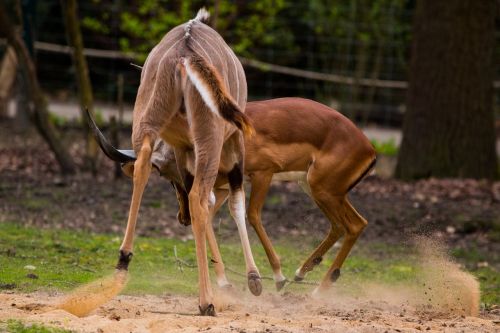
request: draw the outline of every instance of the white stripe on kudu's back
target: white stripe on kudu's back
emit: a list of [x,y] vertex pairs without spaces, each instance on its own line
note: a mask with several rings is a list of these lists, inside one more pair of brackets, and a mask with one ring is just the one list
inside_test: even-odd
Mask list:
[[222,118],[219,112],[215,98],[207,85],[196,71],[194,71],[191,65],[189,58],[183,58],[182,61],[186,69],[187,74],[191,81],[195,86],[204,101],[211,111],[216,115]]

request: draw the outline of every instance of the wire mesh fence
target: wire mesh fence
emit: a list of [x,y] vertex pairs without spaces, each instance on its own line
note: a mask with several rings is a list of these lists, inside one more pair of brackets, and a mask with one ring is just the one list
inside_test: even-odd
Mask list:
[[[289,96],[300,96],[315,99],[333,107],[363,124],[374,122],[383,125],[400,125],[405,109],[405,98],[408,76],[407,72],[411,42],[411,29],[414,1],[405,0],[305,1],[282,1],[261,0],[252,2],[236,1],[143,1],[95,0],[79,2],[79,12],[95,98],[102,102],[112,104],[116,102],[120,80],[122,76],[125,102],[132,103],[139,83],[140,71],[130,65],[131,60],[141,65],[147,51],[175,24],[193,16],[199,6],[207,6],[216,17],[216,28],[241,57],[247,76],[250,100]],[[37,1],[32,23],[34,34],[36,59],[40,78],[45,91],[54,99],[61,101],[75,99],[77,89],[70,54],[64,46],[68,44],[59,0]],[[499,99],[497,87],[495,104],[498,109]]]

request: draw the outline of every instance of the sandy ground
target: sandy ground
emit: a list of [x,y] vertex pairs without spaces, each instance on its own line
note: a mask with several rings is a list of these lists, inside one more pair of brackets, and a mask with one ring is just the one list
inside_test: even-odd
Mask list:
[[[149,332],[255,332],[413,332],[420,331],[461,332],[500,332],[500,307],[481,311],[479,304],[480,294],[478,281],[447,256],[440,245],[423,238],[419,240],[418,275],[415,280],[392,284],[367,281],[361,282],[350,279],[335,283],[328,291],[308,293],[292,292],[287,286],[282,293],[267,291],[257,298],[236,286],[228,290],[215,290],[214,302],[218,317],[202,317],[198,315],[196,297],[172,295],[160,296],[115,296],[129,279],[123,271],[81,286],[68,295],[43,293],[23,294],[12,292],[0,293],[0,321],[10,319],[21,319],[27,322],[40,322],[73,330],[77,332]],[[78,317],[62,309],[82,314]]]
[[77,317],[62,310],[52,308],[60,301],[61,296],[42,293],[28,294],[2,293],[0,297],[0,320],[17,318],[27,322],[35,322],[74,330],[78,332],[152,332],[198,332],[202,331],[215,332],[414,332],[418,331],[441,332],[498,332],[500,328],[500,317],[497,313],[473,317],[443,312],[419,309],[411,305],[397,304],[385,301],[362,301],[343,297],[318,300],[306,295],[280,294],[267,294],[257,298],[245,294],[233,295],[217,295],[218,317],[202,317],[197,315],[197,301],[195,297],[164,296],[120,296],[82,318]]

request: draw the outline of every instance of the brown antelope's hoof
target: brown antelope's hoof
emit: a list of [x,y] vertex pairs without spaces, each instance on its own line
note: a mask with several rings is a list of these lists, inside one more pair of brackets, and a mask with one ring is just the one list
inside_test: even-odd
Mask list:
[[275,282],[275,284],[277,291],[279,291],[285,286],[288,281],[287,279],[284,280]]
[[210,304],[204,309],[200,306],[199,305],[200,315],[205,316],[216,316],[215,308],[213,304]]
[[334,270],[331,274],[330,278],[332,282],[336,282],[337,280],[340,276],[340,269],[338,268]]
[[258,296],[262,293],[262,283],[260,275],[256,272],[249,272],[248,275],[248,286],[250,290],[253,295]]
[[133,255],[133,253],[132,252],[128,253],[123,252],[125,251],[120,250],[120,254],[118,262],[116,266],[116,269],[119,270],[128,270],[128,267]]

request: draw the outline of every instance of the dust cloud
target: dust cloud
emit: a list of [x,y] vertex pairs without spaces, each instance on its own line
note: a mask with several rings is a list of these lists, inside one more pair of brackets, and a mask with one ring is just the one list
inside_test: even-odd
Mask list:
[[56,308],[64,310],[74,315],[81,317],[88,315],[91,312],[112,299],[122,291],[128,280],[128,275],[126,270],[118,270],[112,275],[100,279],[79,287],[64,298],[60,304],[56,305]]

